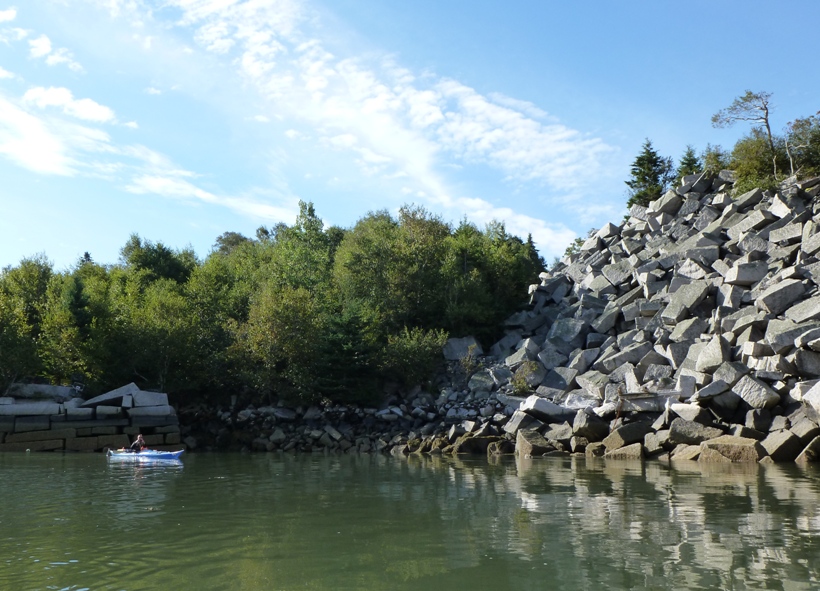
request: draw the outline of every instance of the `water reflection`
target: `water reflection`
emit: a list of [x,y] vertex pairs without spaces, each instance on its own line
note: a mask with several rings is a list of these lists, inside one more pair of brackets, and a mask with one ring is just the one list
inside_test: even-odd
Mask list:
[[620,462],[574,458],[513,459],[489,463],[483,460],[414,457],[401,460],[383,456],[190,455],[182,467],[108,464],[98,456],[22,455],[0,454],[0,558],[0,588],[19,589],[340,589],[503,589],[519,587],[561,589],[808,589],[817,587],[816,538],[820,530],[818,473],[787,466],[673,464]]

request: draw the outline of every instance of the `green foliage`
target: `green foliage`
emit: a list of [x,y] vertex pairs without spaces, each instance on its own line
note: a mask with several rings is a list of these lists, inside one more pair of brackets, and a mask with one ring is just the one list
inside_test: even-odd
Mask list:
[[250,242],[248,238],[241,234],[236,232],[229,231],[222,234],[216,239],[213,249],[213,251],[221,255],[228,255],[236,248]]
[[405,327],[399,333],[388,337],[388,341],[381,354],[380,367],[383,373],[389,377],[397,379],[407,386],[412,386],[420,383],[431,376],[436,366],[441,363],[441,351],[448,338],[447,332],[440,330],[427,330],[417,327],[410,329]]
[[790,174],[798,174],[804,177],[820,175],[820,117],[815,115],[805,118],[799,118],[789,123],[786,130],[786,135],[784,143],[790,163]]
[[248,320],[238,335],[250,358],[254,363],[248,372],[254,386],[264,395],[276,394],[290,401],[310,402],[318,398],[316,384],[319,335],[322,331],[321,318],[317,311],[317,304],[309,291],[302,287],[291,287],[277,288],[273,283],[264,285],[252,302]]
[[715,146],[708,143],[704,151],[701,155],[704,170],[714,174],[729,168],[730,164],[730,156],[720,145],[715,145]]
[[[754,188],[773,189],[777,188],[777,178],[773,175],[772,156],[768,140],[763,131],[759,129],[752,129],[749,134],[738,140],[733,149],[731,156],[730,167],[736,172],[736,181],[734,187],[735,194],[742,194]],[[775,154],[776,161],[781,166],[788,160],[782,143],[777,143]]]
[[120,264],[103,267],[84,255],[72,270],[54,273],[44,256],[27,259],[0,274],[0,386],[25,378],[44,378],[57,383],[84,382],[89,396],[134,381],[140,388],[165,390],[177,397],[221,399],[236,393],[255,403],[281,398],[302,403],[320,399],[377,404],[387,380],[409,388],[430,378],[448,333],[472,334],[489,342],[498,336],[502,320],[522,306],[527,287],[545,266],[530,237],[525,241],[508,234],[503,224],[495,222],[481,230],[465,221],[456,229],[420,207],[404,206],[395,218],[386,212],[369,213],[351,229],[326,228],[310,203],[302,203],[295,224],[260,228],[254,240],[229,231],[221,235],[206,260],[199,261],[190,250],[176,251],[133,234],[122,249]]
[[132,234],[126,244],[121,250],[121,261],[129,268],[144,272],[144,276],[147,282],[163,278],[170,279],[178,283],[185,283],[198,262],[192,250],[173,251],[160,242],[156,243],[147,240],[143,241],[137,234]]
[[37,353],[36,341],[31,335],[31,330],[28,324],[22,307],[14,305],[10,299],[4,297],[0,299],[0,394],[3,394],[12,383],[26,376],[35,375],[39,370],[41,363]]
[[673,164],[671,157],[661,157],[653,147],[650,140],[646,139],[642,147],[642,151],[636,158],[631,166],[631,179],[624,182],[629,188],[629,197],[626,207],[630,207],[635,204],[646,206],[652,201],[658,199],[669,187],[674,178]]
[[687,145],[685,150],[678,164],[676,171],[676,184],[680,184],[681,180],[684,176],[701,173],[703,169],[703,163],[700,157],[696,153],[692,145]]

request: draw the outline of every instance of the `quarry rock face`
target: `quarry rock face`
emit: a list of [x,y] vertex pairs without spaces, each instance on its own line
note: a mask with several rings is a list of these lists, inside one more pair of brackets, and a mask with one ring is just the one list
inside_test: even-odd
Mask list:
[[[676,457],[701,457],[702,461],[756,461],[766,456],[775,461],[814,461],[820,404],[820,204],[816,183],[785,181],[776,194],[758,189],[730,197],[733,175],[725,170],[718,175],[692,175],[645,208],[635,204],[621,225],[608,224],[540,277],[540,285],[531,286],[529,324],[537,329],[506,325],[520,338],[506,360],[521,358],[520,348],[526,343],[526,356],[534,363],[549,362],[547,377],[533,394],[555,405],[583,411],[610,424],[607,436],[597,432],[594,439],[605,441],[606,457],[618,448],[635,445],[638,434],[650,443],[643,457],[681,447]],[[545,420],[546,415],[533,410],[546,404],[529,399],[519,410]],[[554,379],[563,369],[575,369],[572,382]],[[632,422],[635,436],[623,438]]]

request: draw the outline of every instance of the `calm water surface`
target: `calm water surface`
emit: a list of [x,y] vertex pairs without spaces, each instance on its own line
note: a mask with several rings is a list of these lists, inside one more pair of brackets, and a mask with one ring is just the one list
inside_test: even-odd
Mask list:
[[793,466],[678,466],[564,458],[500,461],[415,458],[404,460],[381,456],[187,455],[181,467],[110,465],[102,455],[0,454],[0,590],[294,590],[592,589],[759,589],[806,590],[820,588],[820,471],[801,471]]

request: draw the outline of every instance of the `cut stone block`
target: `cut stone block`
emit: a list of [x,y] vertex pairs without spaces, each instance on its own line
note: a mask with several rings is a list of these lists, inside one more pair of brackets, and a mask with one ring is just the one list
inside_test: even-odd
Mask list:
[[668,338],[675,343],[687,341],[691,341],[697,338],[708,329],[708,320],[701,318],[692,318],[678,323]]
[[766,451],[758,441],[754,439],[739,437],[728,435],[725,435],[706,441],[701,444],[701,448],[708,448],[717,452],[734,462],[756,462],[766,455]]
[[651,342],[641,342],[630,345],[623,350],[606,359],[602,359],[593,366],[597,367],[599,363],[606,371],[611,372],[617,368],[627,363],[637,364],[653,347]]
[[805,287],[801,281],[794,279],[788,279],[781,282],[776,283],[765,290],[756,298],[755,303],[758,308],[763,309],[773,314],[778,315],[785,311],[801,296],[805,293]]
[[564,407],[536,395],[531,395],[520,405],[519,410],[535,417],[543,421],[554,421],[566,416],[569,414],[574,415],[574,411],[569,411]]
[[76,429],[50,429],[52,430],[33,431],[21,433],[10,434],[6,436],[6,443],[10,443],[34,441],[41,441],[55,439],[66,439],[76,437]]
[[670,454],[670,459],[674,461],[695,461],[700,457],[701,447],[698,445],[678,444]]
[[803,466],[807,464],[820,461],[820,436],[813,439],[802,451],[795,460],[796,464]]
[[134,382],[129,384],[88,400],[83,403],[81,407],[92,408],[102,404],[111,405],[120,405],[123,397],[127,395],[132,395],[137,392],[141,392]]
[[816,322],[796,323],[790,320],[784,320],[772,319],[768,324],[766,329],[765,338],[766,342],[771,346],[774,353],[777,354],[786,353],[795,346],[795,341],[799,336],[812,329],[820,327],[820,324]]
[[135,407],[127,410],[127,412],[130,417],[147,416],[167,416],[176,414],[175,409],[172,407],[167,405],[165,406],[153,406]]
[[22,403],[0,405],[0,416],[47,416],[60,414],[62,406],[61,404],[52,402],[28,402]]
[[674,403],[670,405],[670,410],[679,417],[687,421],[699,423],[703,425],[711,425],[713,421],[713,418],[710,412],[706,409],[695,404],[681,403]]
[[765,210],[755,210],[747,215],[740,221],[730,227],[727,231],[729,238],[733,240],[739,240],[744,233],[761,228],[772,222],[776,218],[772,214]]
[[700,372],[706,372],[710,373],[717,369],[724,361],[726,357],[728,347],[724,339],[720,335],[715,335],[706,346],[702,348],[697,358],[695,369]]
[[638,421],[625,424],[612,431],[608,436],[602,440],[608,452],[637,442],[642,442],[646,434],[651,431],[651,423],[647,421]]
[[741,378],[731,390],[753,408],[770,408],[776,405],[780,402],[780,395],[778,394],[767,385],[759,380],[746,375]]
[[725,283],[732,285],[745,286],[750,286],[758,282],[768,274],[768,264],[764,261],[756,261],[752,262],[738,264],[730,268],[725,275]]
[[800,454],[804,447],[799,437],[788,431],[778,431],[769,434],[761,443],[761,444],[771,458],[776,462],[793,461]]
[[110,447],[113,448],[121,448],[128,447],[131,443],[127,435],[119,434],[120,435],[100,436],[98,438],[98,444],[100,448]]
[[658,199],[649,203],[648,212],[666,213],[672,215],[676,214],[680,208],[683,202],[683,198],[673,190],[670,190]]
[[693,445],[722,436],[724,433],[719,429],[713,427],[709,427],[698,422],[686,420],[682,418],[677,418],[672,421],[669,430],[669,441],[673,444],[684,444]]
[[583,410],[579,410],[576,414],[573,423],[573,433],[578,436],[586,439],[591,442],[595,442],[603,440],[609,433],[609,424],[593,414],[589,414]]
[[820,296],[816,296],[793,305],[786,310],[784,315],[788,319],[798,323],[807,321],[820,319]]
[[39,416],[16,416],[14,423],[14,432],[19,433],[31,431],[49,430],[51,422],[48,416],[41,415]]
[[517,431],[516,437],[515,454],[524,457],[534,457],[542,455],[547,452],[555,449],[555,446],[546,440],[538,431],[530,429],[521,429]]
[[607,451],[604,455],[605,459],[619,460],[617,459],[628,460],[642,459],[643,455],[643,447],[642,442],[635,443]]

